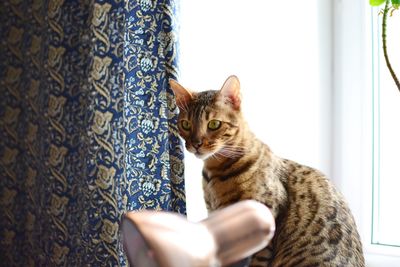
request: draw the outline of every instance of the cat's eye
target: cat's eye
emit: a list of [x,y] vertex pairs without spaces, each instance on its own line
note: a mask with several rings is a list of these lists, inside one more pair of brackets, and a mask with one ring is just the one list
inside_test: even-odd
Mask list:
[[186,120],[182,120],[181,123],[181,127],[185,130],[187,131],[191,129],[191,124],[190,122]]
[[211,130],[216,130],[220,128],[221,126],[221,121],[217,120],[211,120],[210,122],[209,120],[208,127]]

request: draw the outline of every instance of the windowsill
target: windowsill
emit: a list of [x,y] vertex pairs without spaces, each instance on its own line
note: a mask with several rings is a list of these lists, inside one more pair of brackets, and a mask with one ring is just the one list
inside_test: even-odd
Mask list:
[[400,265],[400,257],[390,256],[375,254],[371,254],[369,253],[365,255],[366,265],[368,267],[399,267]]

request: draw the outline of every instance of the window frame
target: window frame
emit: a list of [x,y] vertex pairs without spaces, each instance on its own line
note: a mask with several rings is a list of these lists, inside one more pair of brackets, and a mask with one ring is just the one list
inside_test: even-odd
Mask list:
[[371,267],[386,266],[400,266],[400,248],[380,245],[372,243],[372,212],[373,198],[372,194],[373,176],[373,164],[372,160],[373,146],[373,126],[372,122],[373,110],[373,86],[377,86],[377,81],[373,79],[373,48],[378,44],[370,42],[373,38],[371,28],[373,11],[366,0],[358,0],[356,1],[333,1],[332,8],[333,16],[333,65],[332,94],[333,98],[332,125],[333,132],[332,139],[333,146],[332,179],[339,189],[345,196],[355,217],[363,243],[367,266]]

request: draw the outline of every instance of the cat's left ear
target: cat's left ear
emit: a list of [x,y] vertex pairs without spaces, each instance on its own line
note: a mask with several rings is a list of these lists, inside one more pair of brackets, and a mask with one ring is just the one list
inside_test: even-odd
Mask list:
[[230,76],[229,76],[222,87],[220,91],[220,94],[229,101],[232,105],[234,109],[239,110],[240,108],[241,102],[240,83],[238,77],[234,75]]

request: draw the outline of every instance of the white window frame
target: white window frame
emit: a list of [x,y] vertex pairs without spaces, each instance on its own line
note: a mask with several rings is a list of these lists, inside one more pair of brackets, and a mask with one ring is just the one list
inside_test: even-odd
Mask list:
[[333,132],[332,139],[333,147],[332,176],[335,183],[346,197],[356,219],[363,242],[367,266],[372,267],[385,266],[383,267],[400,266],[400,248],[372,244],[371,240],[372,210],[372,102],[372,53],[371,18],[372,12],[367,0],[356,0],[349,1],[337,0],[332,2],[333,22],[333,80],[332,85],[333,107],[332,118]]

